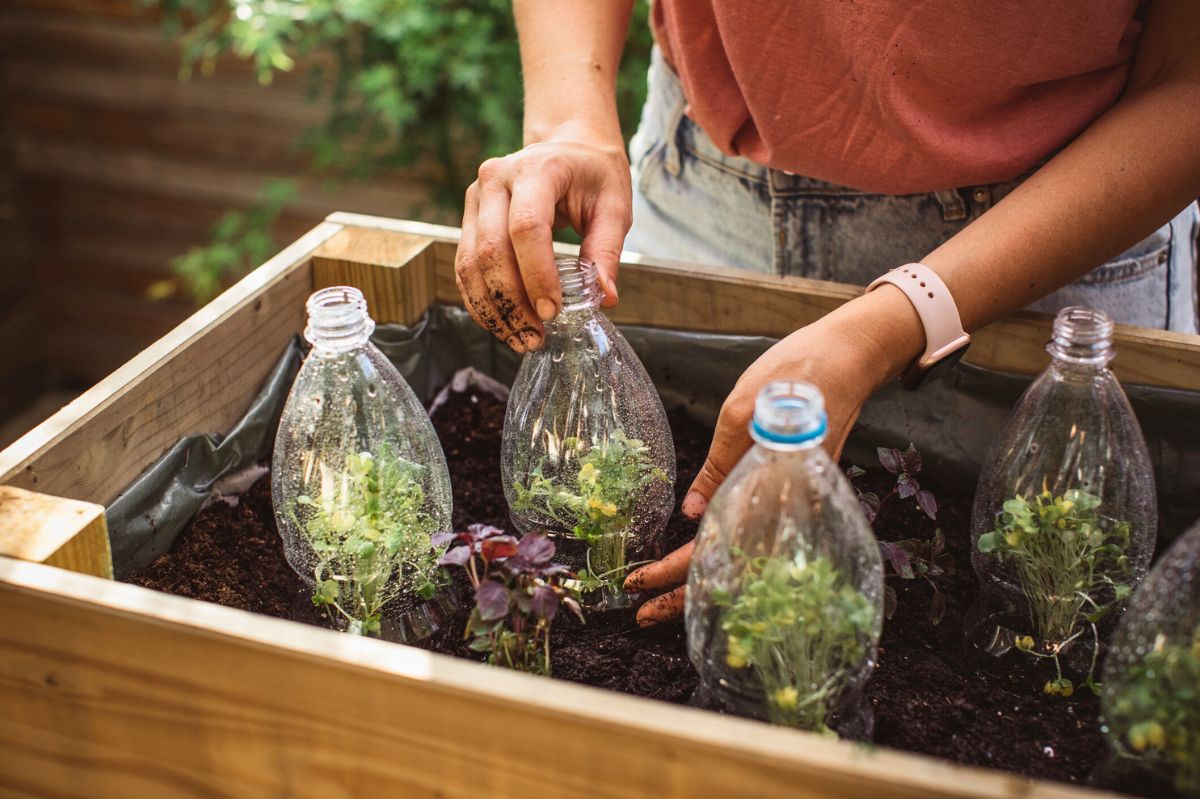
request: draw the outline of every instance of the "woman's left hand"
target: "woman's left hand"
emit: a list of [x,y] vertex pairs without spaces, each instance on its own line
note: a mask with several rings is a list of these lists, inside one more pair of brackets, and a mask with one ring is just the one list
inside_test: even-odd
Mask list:
[[[768,383],[780,380],[803,380],[814,384],[823,392],[828,420],[828,431],[824,445],[836,461],[864,402],[877,388],[894,378],[924,347],[924,333],[918,316],[900,290],[885,286],[847,304],[785,338],[769,349],[744,372],[722,406],[707,459],[683,500],[682,513],[689,518],[700,519],[717,488],[752,444],[749,429],[758,392]],[[689,543],[664,558],[632,572],[624,582],[628,591],[674,589],[645,603],[637,612],[638,623],[646,627],[681,615],[686,577],[693,543]]]

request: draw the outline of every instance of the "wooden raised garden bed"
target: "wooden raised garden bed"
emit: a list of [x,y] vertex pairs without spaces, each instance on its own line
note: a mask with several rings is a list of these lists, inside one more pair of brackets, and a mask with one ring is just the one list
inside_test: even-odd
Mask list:
[[[424,650],[346,635],[113,582],[102,508],[179,438],[196,432],[225,431],[241,416],[288,341],[304,325],[304,301],[314,288],[347,283],[362,288],[377,322],[413,323],[431,303],[459,303],[452,270],[457,230],[337,213],[0,455],[0,554],[0,606],[0,793],[39,796],[445,796],[524,797],[546,795],[645,797],[753,796],[1060,797],[1098,795],[1081,789],[816,736],[696,710],[478,665]],[[854,287],[633,259],[622,268],[622,303],[611,315],[615,322],[685,330],[782,336],[858,294]],[[1200,391],[1200,345],[1196,337],[1119,327],[1115,369],[1123,381]],[[967,358],[980,365],[1017,373],[1035,373],[1043,365],[1049,319],[1031,315],[1007,319],[981,331]]]

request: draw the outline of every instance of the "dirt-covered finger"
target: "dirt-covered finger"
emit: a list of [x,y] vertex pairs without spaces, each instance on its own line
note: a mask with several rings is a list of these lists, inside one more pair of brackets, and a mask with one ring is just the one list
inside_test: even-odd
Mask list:
[[508,191],[502,184],[494,181],[480,183],[479,204],[475,242],[475,259],[487,289],[487,295],[501,324],[513,335],[520,345],[512,347],[518,351],[536,349],[542,342],[542,325],[531,307],[517,264],[516,255],[509,237],[508,219],[510,202]]
[[678,619],[683,616],[686,596],[686,586],[683,585],[667,593],[650,600],[639,608],[636,618],[638,625],[642,627],[647,627]]
[[694,540],[675,550],[660,560],[646,565],[629,574],[624,583],[625,590],[631,591],[654,590],[678,585],[686,580],[691,557],[694,547]]
[[553,246],[553,231],[556,219],[556,206],[564,189],[553,170],[545,172],[528,172],[519,177],[513,184],[509,213],[509,233],[529,301],[541,320],[548,321],[556,316],[561,306],[561,287],[556,267]]
[[479,201],[478,184],[474,182],[467,190],[464,200],[464,214],[461,234],[456,252],[455,265],[455,280],[466,309],[476,323],[511,346],[515,340],[513,334],[502,324],[489,295],[489,291],[478,266],[475,256],[475,247]]

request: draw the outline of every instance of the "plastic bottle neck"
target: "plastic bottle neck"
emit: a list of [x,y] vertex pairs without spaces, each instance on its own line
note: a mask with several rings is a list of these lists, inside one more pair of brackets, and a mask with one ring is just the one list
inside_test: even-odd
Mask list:
[[816,448],[823,440],[828,426],[821,391],[811,384],[798,381],[779,381],[768,384],[759,394],[756,400],[754,416],[750,428],[751,436],[762,446],[776,450],[800,450]]
[[1046,348],[1055,364],[1084,369],[1105,369],[1115,354],[1112,344],[1113,323],[1110,317],[1102,311],[1081,307],[1069,307],[1059,311],[1054,323],[1052,338]]
[[316,350],[325,353],[335,353],[346,352],[366,344],[376,325],[368,314],[366,301],[361,291],[352,287],[338,286],[320,290],[311,295],[307,303],[308,323],[304,335]]
[[566,313],[597,308],[605,296],[598,284],[598,269],[592,261],[581,258],[561,258],[556,260],[562,293],[562,313]]

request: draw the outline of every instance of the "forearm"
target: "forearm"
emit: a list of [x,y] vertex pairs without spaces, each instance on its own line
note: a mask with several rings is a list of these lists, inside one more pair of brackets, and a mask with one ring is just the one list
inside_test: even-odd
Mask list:
[[[1152,4],[1130,84],[1122,98],[1063,150],[993,208],[921,260],[940,274],[953,294],[965,329],[971,332],[1072,282],[1149,235],[1200,194],[1200,9],[1187,0],[1168,0]],[[894,290],[874,302],[903,322],[890,332],[889,374],[894,377],[924,349],[924,334],[904,313],[906,300]]]
[[524,136],[526,145],[564,136],[607,143],[624,148],[615,100],[617,74],[634,0],[514,0],[514,12],[519,35],[525,91]]
[[1200,193],[1200,84],[1176,80],[1127,96],[1040,170],[988,212],[922,260],[937,271],[953,292],[965,327],[969,332],[1024,306],[1083,275],[1152,233]]

